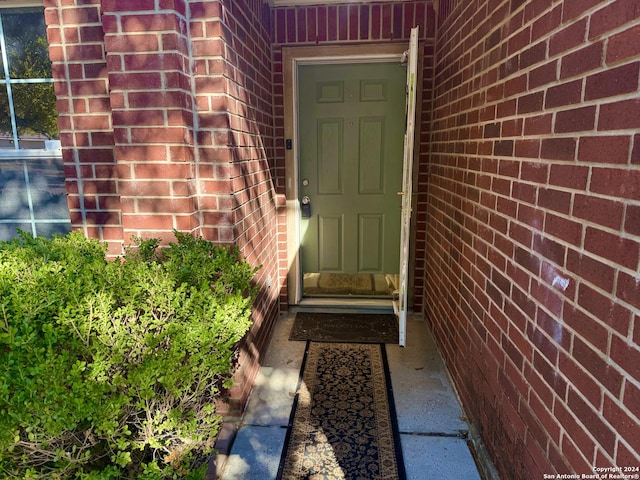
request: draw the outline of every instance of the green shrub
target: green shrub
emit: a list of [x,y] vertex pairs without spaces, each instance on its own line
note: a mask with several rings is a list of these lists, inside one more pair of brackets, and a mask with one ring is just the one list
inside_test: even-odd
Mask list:
[[120,260],[105,261],[105,250],[96,240],[89,240],[76,233],[50,240],[23,235],[10,242],[0,242],[0,471],[2,478],[152,479],[173,478],[201,478],[221,419],[215,411],[215,400],[221,386],[229,384],[237,343],[250,327],[250,309],[256,293],[251,281],[255,270],[241,260],[236,250],[215,246],[209,242],[176,232],[177,242],[159,251],[159,240],[139,240]]

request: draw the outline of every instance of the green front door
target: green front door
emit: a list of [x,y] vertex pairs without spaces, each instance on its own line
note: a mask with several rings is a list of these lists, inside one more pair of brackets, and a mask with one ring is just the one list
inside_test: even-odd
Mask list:
[[298,72],[299,98],[299,198],[311,207],[302,207],[301,232],[301,255],[303,272],[397,274],[399,269],[401,198],[397,195],[402,189],[402,169],[405,122],[405,96],[406,68],[397,63],[302,65]]

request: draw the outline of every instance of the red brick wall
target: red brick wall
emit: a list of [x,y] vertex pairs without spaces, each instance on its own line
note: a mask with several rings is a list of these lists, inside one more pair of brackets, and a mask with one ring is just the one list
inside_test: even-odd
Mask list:
[[279,217],[284,217],[284,197],[276,191],[273,164],[273,103],[271,79],[270,11],[261,0],[225,0],[220,2],[204,1],[191,1],[191,41],[194,64],[193,75],[198,113],[197,169],[201,180],[200,209],[202,216],[202,230],[206,237],[234,243],[252,265],[262,266],[256,277],[261,292],[254,309],[254,324],[244,343],[239,362],[243,368],[237,373],[231,409],[238,413],[249,393],[261,355],[265,350],[279,312],[278,303],[283,280],[279,273],[279,262],[287,254],[278,250]]
[[182,0],[127,0],[77,1],[47,0],[46,14],[60,116],[61,136],[73,226],[84,230],[86,234],[108,242],[112,256],[121,254],[132,235],[174,240],[173,229],[193,233],[220,244],[236,245],[250,264],[262,267],[254,279],[260,290],[253,313],[254,324],[242,348],[236,386],[232,392],[230,408],[236,411],[243,405],[279,310],[278,297],[282,282],[279,272],[279,259],[287,253],[278,251],[278,211],[283,208],[282,197],[275,191],[273,175],[273,111],[269,9],[259,0],[192,1]]
[[[278,182],[277,187],[279,192],[284,193],[285,189],[284,100],[284,94],[282,58],[282,48],[288,46],[341,45],[388,43],[396,42],[407,44],[412,26],[420,26],[420,37],[423,47],[423,102],[421,111],[422,127],[419,134],[420,150],[416,181],[419,185],[415,208],[416,222],[414,287],[414,310],[419,311],[421,307],[423,286],[426,230],[426,175],[428,135],[428,127],[430,116],[431,83],[433,74],[433,40],[435,29],[435,13],[432,0],[364,4],[349,4],[317,5],[301,7],[281,7],[272,9],[273,67],[275,130],[275,161]],[[288,266],[284,260],[281,265],[281,277],[286,278]],[[281,235],[281,248],[286,249],[286,232],[283,228]],[[287,305],[287,292],[283,289],[281,299],[283,305]]]
[[447,2],[453,8],[437,33],[431,156],[429,170],[425,311],[471,420],[478,425],[504,479],[542,479],[544,473],[593,473],[593,467],[640,466],[640,278],[639,273],[640,247],[640,4],[634,0],[476,0]]

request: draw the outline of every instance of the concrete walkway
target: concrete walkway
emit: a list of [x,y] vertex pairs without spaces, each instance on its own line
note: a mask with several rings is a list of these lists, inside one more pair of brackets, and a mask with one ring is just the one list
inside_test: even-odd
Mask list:
[[[477,480],[481,478],[466,440],[468,427],[443,365],[425,321],[417,317],[409,317],[407,331],[408,343],[406,348],[393,345],[386,345],[407,479],[454,479]],[[237,433],[229,454],[218,458],[219,479],[228,480],[268,480],[276,477],[300,372],[306,342],[287,341],[294,317],[294,312],[280,316],[262,367],[258,375],[244,415],[237,425],[226,425],[230,432]]]

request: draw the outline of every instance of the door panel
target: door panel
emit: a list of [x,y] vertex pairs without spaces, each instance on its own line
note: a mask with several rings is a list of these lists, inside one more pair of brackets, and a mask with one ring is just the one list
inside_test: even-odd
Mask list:
[[311,199],[311,217],[301,219],[302,272],[369,273],[399,273],[399,264],[401,199],[397,195],[402,183],[402,155],[403,149],[406,69],[397,63],[341,65],[302,65],[298,71],[299,98],[300,182],[299,198],[307,196]]
[[344,102],[344,81],[319,81],[316,85],[317,103],[340,103]]
[[343,187],[342,183],[343,175],[344,153],[344,125],[342,119],[322,119],[318,121],[317,182],[319,195],[343,194]]
[[358,237],[359,247],[358,272],[370,272],[377,273],[382,271],[383,265],[382,265],[384,238],[384,215],[380,214],[360,214],[358,225],[359,223]]
[[344,220],[343,216],[330,216],[318,215],[319,227],[318,243],[319,251],[319,268],[314,271],[323,272],[330,272],[341,271],[343,268],[344,248],[343,241],[343,230]]
[[362,102],[369,101],[387,101],[387,86],[388,82],[386,80],[374,79],[372,80],[366,79],[360,81],[360,99]]
[[384,123],[384,118],[378,117],[372,118],[362,118],[360,121],[360,133],[359,137],[360,141],[359,164],[359,179],[358,192],[361,194],[379,194],[384,195],[384,160],[383,153]]

